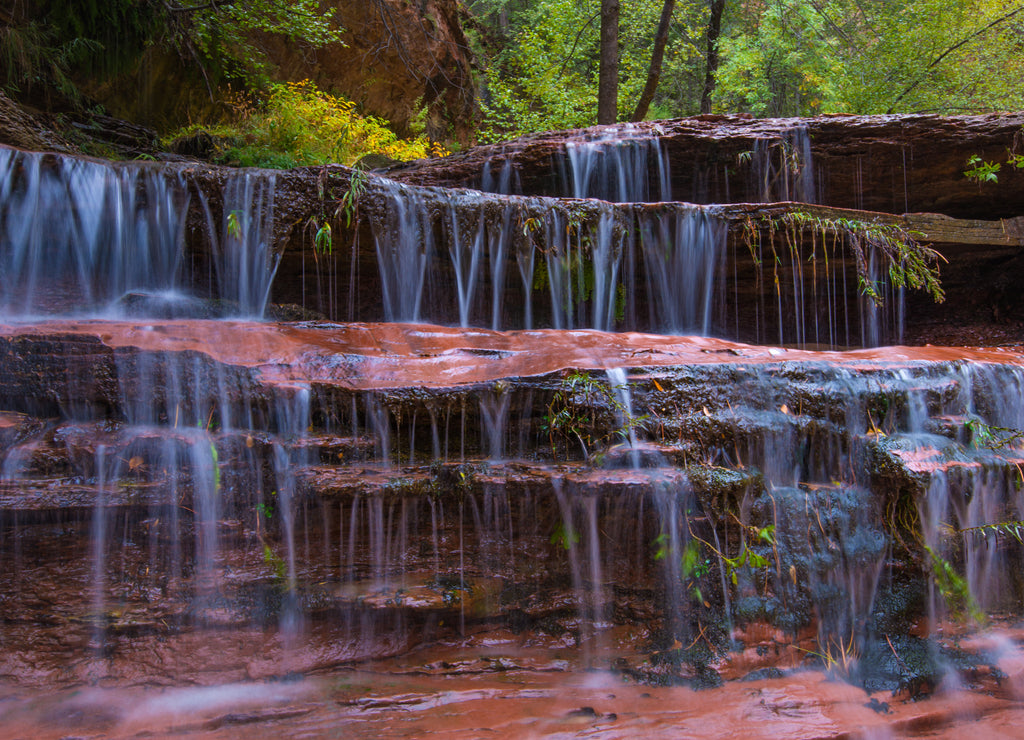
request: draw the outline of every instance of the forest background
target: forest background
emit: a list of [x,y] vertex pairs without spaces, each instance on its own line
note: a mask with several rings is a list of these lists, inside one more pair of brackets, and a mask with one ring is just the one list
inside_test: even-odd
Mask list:
[[1001,0],[468,0],[250,0],[246,3],[205,0],[6,0],[0,3],[0,78],[6,98],[47,119],[65,137],[83,136],[114,117],[137,123],[161,136],[164,146],[205,135],[208,158],[234,163],[286,166],[334,161],[351,163],[371,151],[397,159],[427,156],[481,141],[497,141],[536,131],[575,128],[601,122],[670,118],[701,114],[742,113],[759,117],[895,113],[970,113],[1024,109],[1024,3]]

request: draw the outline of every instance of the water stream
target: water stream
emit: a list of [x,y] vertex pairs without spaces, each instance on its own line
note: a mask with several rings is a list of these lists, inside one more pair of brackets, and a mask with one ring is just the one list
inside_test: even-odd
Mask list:
[[[262,171],[230,173],[214,189],[185,169],[0,150],[0,709],[15,734],[175,732],[210,736],[249,716],[255,736],[316,734],[332,721],[373,737],[404,707],[420,731],[422,712],[451,700],[452,733],[467,735],[500,696],[547,722],[528,732],[566,732],[564,719],[609,736],[630,736],[647,716],[668,736],[694,721],[700,703],[754,712],[736,691],[733,679],[751,678],[764,706],[797,706],[799,716],[773,736],[887,731],[889,716],[865,701],[891,702],[893,722],[913,723],[909,702],[935,693],[997,726],[1019,701],[1024,672],[1016,635],[991,626],[1019,619],[1024,447],[1024,358],[1010,350],[862,349],[819,353],[813,348],[875,347],[900,335],[903,293],[883,284],[881,309],[857,295],[855,275],[834,250],[809,274],[797,250],[768,259],[768,244],[744,252],[714,208],[673,202],[668,160],[659,140],[627,126],[566,145],[560,175],[566,198],[515,196],[517,175],[506,163],[491,162],[481,175],[485,191],[416,188],[369,175],[363,226],[368,236],[355,278],[319,306],[356,306],[360,324],[333,315],[292,323],[263,321],[271,303],[295,301],[280,277],[291,256],[279,241],[282,178]],[[764,201],[818,198],[810,139],[801,127],[750,152]],[[639,710],[636,683],[672,703],[673,712]],[[861,700],[821,686],[825,671],[856,686]],[[665,687],[724,687],[719,701]],[[494,717],[504,733],[524,729],[517,719]],[[827,708],[809,709],[813,692],[828,692]],[[384,692],[373,675],[410,687]],[[960,715],[934,724],[954,734]]]

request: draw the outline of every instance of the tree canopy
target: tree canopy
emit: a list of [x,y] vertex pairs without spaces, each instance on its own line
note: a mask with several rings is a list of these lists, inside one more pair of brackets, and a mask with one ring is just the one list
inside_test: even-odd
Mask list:
[[[662,67],[646,117],[674,117],[706,112],[746,112],[759,116],[791,116],[830,113],[980,112],[1024,108],[1024,2],[999,0],[638,0],[620,5],[618,119],[627,121],[636,111],[651,70],[651,50],[660,29],[665,35]],[[470,4],[480,29],[478,54],[484,69],[485,138],[497,138],[533,130],[589,125],[597,120],[601,0],[477,0]],[[667,27],[658,23],[667,10]]]
[[[1024,109],[1024,0],[592,0],[465,0],[464,10],[452,11],[465,25],[477,66],[477,85],[483,118],[477,138],[490,142],[533,131],[581,127],[599,122],[668,118],[705,113],[747,113],[757,116],[797,116],[824,113],[965,113]],[[117,74],[132,67],[154,46],[175,51],[213,94],[219,84],[236,83],[268,106],[277,78],[266,61],[265,42],[276,35],[309,50],[346,41],[330,7],[346,9],[336,0],[41,0],[34,4],[14,4],[0,12],[0,81],[10,95],[41,88],[74,98],[76,78]],[[437,7],[464,8],[455,0],[423,0],[404,11],[429,34]],[[364,86],[393,84],[368,72]],[[401,34],[391,29],[386,37],[401,48]],[[413,61],[404,60],[411,74],[422,74]],[[393,0],[371,0],[378,10]],[[427,105],[410,100],[410,109]]]
[[235,80],[252,87],[271,83],[260,35],[278,35],[313,48],[330,43],[343,43],[342,30],[334,21],[331,13],[321,9],[319,0],[248,0],[244,2],[209,0],[42,0],[22,16],[0,17],[4,21],[0,45],[5,66],[5,86],[12,91],[37,84],[54,86],[66,93],[74,93],[70,79],[73,74],[111,75],[133,66],[148,47],[161,46],[175,51],[199,70],[210,88],[222,80]]

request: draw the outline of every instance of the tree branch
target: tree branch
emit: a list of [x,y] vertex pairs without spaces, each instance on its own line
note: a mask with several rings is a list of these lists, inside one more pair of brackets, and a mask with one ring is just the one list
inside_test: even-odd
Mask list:
[[903,90],[895,99],[886,112],[890,114],[894,113],[896,106],[925,80],[928,72],[938,66],[944,59],[955,51],[999,25],[1024,11],[1024,6],[1020,6],[996,19],[947,48],[927,65],[923,74]]
[[582,35],[585,30],[590,27],[594,20],[599,18],[599,11],[593,14],[577,32],[573,40],[572,46],[568,54],[563,60],[558,73],[559,79],[564,73],[566,68],[574,55]]

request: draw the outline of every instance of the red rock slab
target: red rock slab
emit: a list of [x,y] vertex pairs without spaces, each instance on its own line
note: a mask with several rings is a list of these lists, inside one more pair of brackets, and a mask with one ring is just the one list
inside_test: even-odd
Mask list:
[[290,682],[241,682],[217,687],[139,688],[120,690],[85,689],[35,697],[0,695],[9,712],[0,722],[6,737],[56,738],[69,736],[221,738],[254,740],[296,737],[397,738],[623,738],[797,740],[812,738],[839,740],[868,737],[989,738],[1020,737],[1020,700],[993,697],[977,691],[943,690],[921,702],[901,702],[883,693],[869,696],[861,689],[812,671],[777,679],[734,683],[700,693],[687,688],[633,685],[606,674],[512,671],[501,674],[440,676],[395,672],[378,662],[336,675]]
[[715,338],[574,330],[499,331],[414,324],[296,324],[235,321],[179,320],[136,322],[84,320],[57,320],[28,325],[0,324],[0,338],[35,337],[63,338],[94,337],[110,348],[157,352],[199,352],[221,363],[258,370],[264,381],[280,384],[315,382],[357,389],[381,389],[411,387],[446,388],[519,377],[540,376],[572,368],[594,370],[622,367],[664,367],[728,363],[739,364],[826,363],[856,370],[955,361],[1024,365],[1024,354],[1007,348],[893,347],[826,352],[748,345]]

